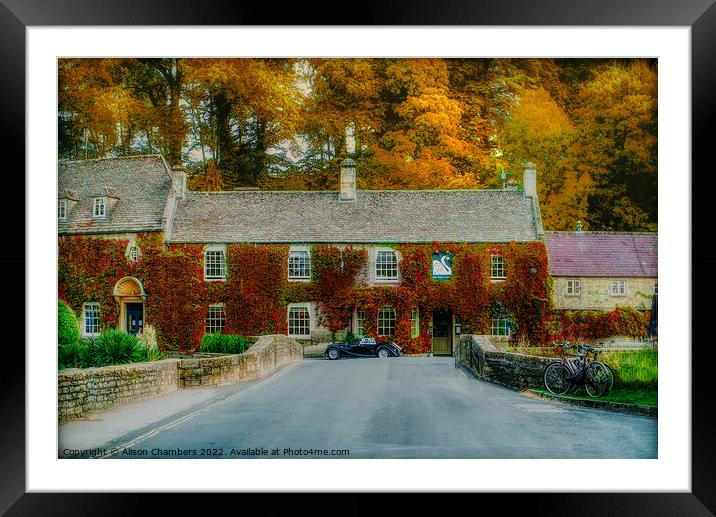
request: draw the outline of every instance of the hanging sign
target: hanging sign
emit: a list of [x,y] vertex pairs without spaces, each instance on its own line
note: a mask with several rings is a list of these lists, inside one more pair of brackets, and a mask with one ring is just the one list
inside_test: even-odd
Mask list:
[[453,254],[440,252],[432,254],[432,276],[434,280],[446,280],[451,278],[452,274],[452,264]]

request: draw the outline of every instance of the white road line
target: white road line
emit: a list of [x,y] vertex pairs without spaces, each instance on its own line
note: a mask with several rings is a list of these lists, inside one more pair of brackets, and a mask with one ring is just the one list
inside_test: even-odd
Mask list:
[[[236,399],[258,388],[264,384],[282,375],[298,364],[302,364],[299,362],[294,362],[278,372],[267,377],[253,386],[247,389],[225,398],[210,404],[198,410],[150,431],[120,446],[112,448],[111,450],[115,449],[119,450],[133,446],[145,440],[154,436],[162,431],[172,428],[184,423],[216,406]],[[104,459],[114,455],[110,452],[106,454],[92,457],[94,459]]]

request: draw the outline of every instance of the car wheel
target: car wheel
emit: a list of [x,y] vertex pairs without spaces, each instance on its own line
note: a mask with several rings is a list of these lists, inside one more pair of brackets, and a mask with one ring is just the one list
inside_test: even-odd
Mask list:
[[327,354],[329,359],[334,360],[339,359],[341,354],[340,353],[337,349],[333,348],[329,349]]
[[380,348],[378,351],[377,356],[380,358],[385,358],[389,357],[390,353],[389,353],[388,349],[384,348]]

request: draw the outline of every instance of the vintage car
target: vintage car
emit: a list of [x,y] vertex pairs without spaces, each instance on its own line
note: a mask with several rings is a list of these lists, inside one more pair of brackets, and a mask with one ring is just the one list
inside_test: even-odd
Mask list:
[[400,356],[403,350],[396,343],[388,341],[378,341],[374,338],[362,338],[360,341],[331,343],[326,349],[325,356],[332,360],[338,359],[343,356],[350,357],[376,357],[383,358]]

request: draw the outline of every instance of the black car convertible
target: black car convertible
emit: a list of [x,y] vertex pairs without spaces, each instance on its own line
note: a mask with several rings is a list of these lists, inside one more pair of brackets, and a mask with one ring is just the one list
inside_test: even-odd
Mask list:
[[388,341],[378,341],[374,338],[363,338],[359,341],[353,342],[344,342],[332,343],[327,347],[324,355],[332,360],[338,359],[343,356],[350,357],[376,357],[383,358],[400,356],[403,350],[396,343]]

